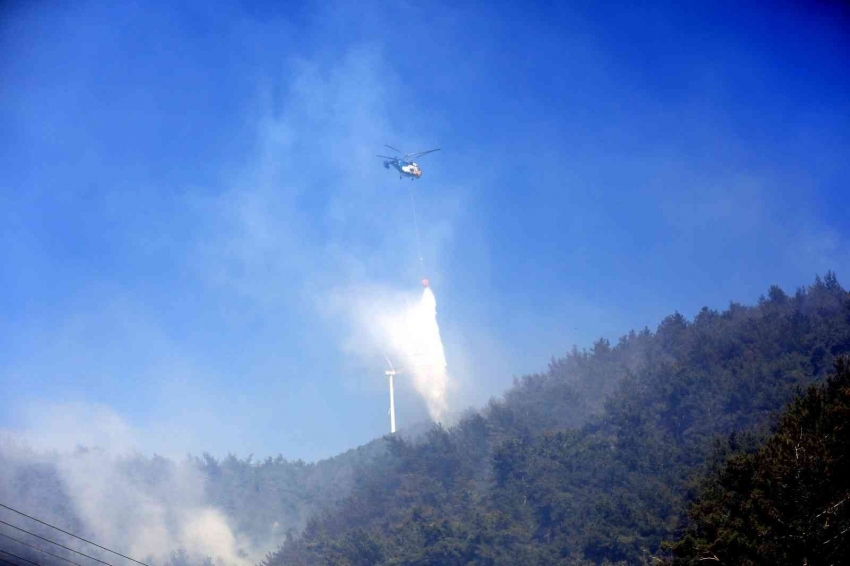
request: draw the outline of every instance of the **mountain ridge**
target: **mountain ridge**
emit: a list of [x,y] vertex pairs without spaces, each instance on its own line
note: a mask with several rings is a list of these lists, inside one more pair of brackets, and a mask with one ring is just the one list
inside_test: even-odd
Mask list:
[[307,564],[627,564],[650,563],[678,533],[694,488],[729,435],[751,435],[760,440],[782,410],[803,388],[823,380],[837,357],[850,351],[850,300],[832,272],[790,296],[775,285],[752,307],[733,302],[724,312],[704,308],[689,322],[679,312],[664,318],[656,331],[629,332],[614,347],[606,340],[598,340],[590,351],[575,351],[551,362],[547,373],[521,377],[502,397],[452,428],[434,427],[418,446],[393,438],[377,469],[357,478],[353,491],[333,512],[311,520],[300,537],[290,537],[280,551],[265,558],[264,566]]

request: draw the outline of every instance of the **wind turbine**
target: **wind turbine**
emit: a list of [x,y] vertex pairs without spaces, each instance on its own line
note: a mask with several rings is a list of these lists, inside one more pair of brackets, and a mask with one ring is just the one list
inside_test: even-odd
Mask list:
[[390,407],[390,414],[391,434],[395,434],[396,430],[394,399],[394,377],[403,372],[395,369],[389,358],[385,356],[389,369],[384,372],[388,377],[389,381]]

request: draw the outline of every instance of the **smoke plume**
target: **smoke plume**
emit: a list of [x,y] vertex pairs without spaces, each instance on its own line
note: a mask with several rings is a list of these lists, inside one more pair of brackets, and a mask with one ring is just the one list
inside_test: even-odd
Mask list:
[[[112,452],[99,448],[78,448],[74,452],[38,451],[31,448],[32,440],[43,449],[50,447],[38,438],[0,430],[0,500],[13,507],[95,540],[99,543],[153,565],[168,565],[175,552],[181,552],[185,559],[180,564],[202,564],[207,557],[217,565],[248,566],[261,558],[265,549],[256,547],[245,535],[235,532],[230,519],[222,510],[211,504],[205,490],[206,477],[192,460],[177,462],[157,456],[148,458],[132,451]],[[122,447],[132,443],[132,438],[126,437],[130,429],[117,415],[91,410],[92,415],[107,414],[108,418],[98,418],[95,425],[114,428],[114,438],[122,437],[113,446]],[[50,536],[74,547],[79,543],[52,532]],[[98,549],[85,546],[85,552],[99,553]],[[20,520],[6,512],[3,517]],[[65,415],[67,422],[74,419],[73,415]],[[63,410],[55,405],[53,411]]]

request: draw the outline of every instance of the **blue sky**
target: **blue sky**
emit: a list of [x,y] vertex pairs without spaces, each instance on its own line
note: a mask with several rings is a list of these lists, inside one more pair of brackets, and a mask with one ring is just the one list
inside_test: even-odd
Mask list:
[[[82,1],[62,7],[38,2],[5,9],[0,30],[0,382],[4,395],[0,429],[46,447],[98,444],[169,454],[208,452],[313,459],[332,455],[383,434],[388,426],[381,346],[370,334],[370,320],[389,297],[416,296],[420,274],[410,207],[410,186],[415,192],[426,273],[432,280],[453,388],[450,404],[456,409],[479,405],[508,387],[513,376],[543,370],[552,356],[658,322],[676,309],[690,318],[703,306],[722,309],[731,301],[753,302],[774,283],[790,291],[832,268],[846,285],[850,270],[850,227],[845,213],[850,169],[850,50],[846,15],[833,8],[711,6],[602,7],[592,3],[539,3],[521,8],[489,3],[182,3],[177,6]],[[385,142],[411,151],[443,147],[420,162],[425,174],[413,186],[384,170],[376,157]],[[425,406],[402,381],[398,397],[400,426],[426,417]]]

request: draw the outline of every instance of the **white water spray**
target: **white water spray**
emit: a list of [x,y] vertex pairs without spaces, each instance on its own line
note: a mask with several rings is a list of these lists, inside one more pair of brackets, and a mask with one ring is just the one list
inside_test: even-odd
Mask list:
[[[436,317],[436,299],[431,289],[426,287],[418,303],[408,307],[400,318],[388,327],[391,342],[397,356],[401,357],[405,366],[405,375],[411,376],[414,388],[425,401],[430,417],[436,422],[440,422],[448,410],[446,395],[448,383],[447,365]],[[395,433],[395,420],[393,396],[393,378],[397,373],[390,364],[390,371],[385,372],[390,378],[391,412],[391,430]]]
[[425,288],[419,303],[411,309],[408,322],[409,343],[407,348],[408,366],[413,377],[413,384],[418,393],[423,397],[431,417],[435,422],[440,422],[448,409],[446,397],[448,382],[447,364],[437,320],[436,299],[430,288]]
[[[430,288],[425,288],[420,296],[415,296],[383,286],[361,286],[337,292],[332,302],[347,311],[353,323],[343,348],[349,353],[359,355],[370,365],[375,364],[375,352],[381,352],[388,359],[387,366],[390,370],[397,369],[399,374],[395,381],[395,394],[399,393],[398,386],[406,387],[409,383],[423,400],[431,419],[440,423],[446,418],[449,408],[447,394],[451,384],[437,319],[436,298]],[[402,420],[398,423],[403,426],[404,416],[396,413],[395,417]]]

